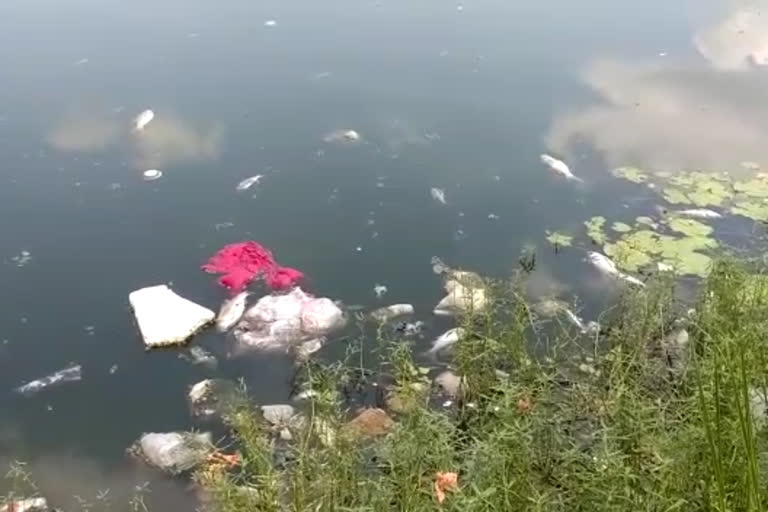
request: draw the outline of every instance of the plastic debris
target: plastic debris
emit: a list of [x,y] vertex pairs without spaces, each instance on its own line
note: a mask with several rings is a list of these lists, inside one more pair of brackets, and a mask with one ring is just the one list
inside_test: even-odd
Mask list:
[[220,418],[235,408],[241,403],[245,403],[246,398],[235,383],[231,381],[223,379],[207,379],[197,383],[191,387],[188,393],[188,399],[192,415],[198,418],[205,419]]
[[543,154],[540,156],[540,160],[557,174],[570,180],[581,182],[584,181],[580,178],[576,177],[570,170],[568,166],[564,162],[553,157],[549,155]]
[[389,306],[384,307],[374,310],[370,315],[373,320],[383,323],[398,317],[408,315],[414,314],[415,310],[412,304],[394,304]]
[[382,298],[388,291],[387,286],[376,283],[374,287],[374,294],[375,294],[377,298]]
[[209,454],[213,452],[211,433],[169,432],[171,433],[152,433],[144,434],[128,451],[139,457],[148,464],[171,475],[176,475],[193,469],[200,464],[206,461]]
[[161,178],[163,174],[162,171],[155,169],[150,169],[143,172],[142,176],[145,181],[153,181],[157,180]]
[[236,338],[242,345],[263,350],[280,350],[321,337],[343,326],[346,320],[341,309],[329,298],[316,298],[305,293],[297,287],[287,294],[279,295],[270,295],[263,297],[247,311],[234,333]]
[[219,250],[201,269],[207,272],[225,274],[218,280],[219,284],[235,292],[240,292],[256,278],[262,276],[269,287],[273,289],[284,289],[295,286],[297,282],[303,278],[303,274],[295,269],[281,266],[275,261],[271,252],[254,241],[246,241],[228,245]]
[[430,193],[431,197],[435,200],[445,205],[447,202],[445,197],[445,193],[443,189],[435,188],[431,188]]
[[273,27],[277,25],[277,21],[275,20],[268,20],[264,22],[264,26],[267,27]]
[[140,132],[154,119],[155,115],[153,111],[148,109],[139,114],[134,120],[133,132]]
[[244,191],[250,189],[253,185],[258,185],[260,181],[263,177],[263,175],[256,175],[251,177],[250,177],[243,180],[237,184],[236,189],[238,191]]
[[454,472],[438,472],[435,477],[434,488],[436,499],[440,505],[446,500],[446,492],[454,492],[458,491],[458,475]]
[[149,348],[182,344],[197,332],[205,326],[213,322],[215,316],[214,312],[178,295],[165,285],[158,285],[137,290],[129,294],[129,301],[133,309],[145,346]]
[[16,388],[15,391],[27,397],[32,396],[51,386],[71,382],[80,381],[82,378],[81,365],[73,365],[42,378],[34,380]]
[[358,142],[361,138],[360,134],[357,131],[349,129],[341,129],[339,130],[335,130],[326,135],[323,140],[328,143],[341,142]]
[[218,360],[210,352],[199,346],[191,347],[188,354],[180,354],[179,358],[186,360],[195,365],[200,365],[214,370],[218,365]]
[[249,292],[242,292],[232,298],[224,301],[217,316],[216,321],[217,329],[221,332],[226,332],[236,325],[242,317],[246,309]]
[[49,510],[48,504],[46,499],[41,497],[31,498],[12,500],[4,503],[0,508],[0,512],[48,512]]
[[11,259],[15,264],[16,266],[20,268],[25,266],[31,261],[32,257],[30,252],[26,250],[22,250],[19,255],[12,257]]

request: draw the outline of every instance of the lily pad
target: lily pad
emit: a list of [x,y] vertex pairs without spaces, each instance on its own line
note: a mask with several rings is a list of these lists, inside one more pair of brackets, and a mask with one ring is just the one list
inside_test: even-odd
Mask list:
[[675,188],[665,188],[663,191],[665,200],[671,204],[691,204],[691,201],[683,191]]
[[669,227],[674,231],[681,233],[689,237],[706,237],[713,232],[713,228],[697,220],[677,217],[671,217],[668,222]]
[[736,203],[731,207],[730,212],[734,214],[749,218],[761,222],[768,222],[768,203],[750,202],[742,201]]
[[768,198],[768,180],[758,179],[754,179],[746,181],[738,181],[733,184],[734,189],[738,192],[751,197],[764,198]]
[[588,235],[594,243],[602,245],[607,241],[607,237],[603,229],[606,221],[605,217],[600,216],[596,216],[584,222],[587,229],[587,233]]
[[614,222],[611,228],[613,230],[617,232],[624,233],[629,232],[633,229],[630,225],[620,222]]
[[619,178],[622,178],[634,183],[646,183],[650,177],[639,168],[627,166],[628,167],[621,167],[617,168],[612,171],[613,175]]
[[710,206],[719,206],[732,197],[733,193],[729,185],[724,184],[719,181],[711,179],[707,179],[698,182],[693,190],[686,194],[693,204],[701,207]]
[[546,238],[549,243],[556,247],[567,247],[572,246],[573,236],[555,231],[546,230]]

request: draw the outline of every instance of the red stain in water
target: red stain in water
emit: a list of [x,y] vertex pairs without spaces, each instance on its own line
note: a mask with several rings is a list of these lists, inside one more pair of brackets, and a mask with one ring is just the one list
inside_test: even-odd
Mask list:
[[296,269],[280,266],[274,259],[271,251],[265,248],[255,241],[247,241],[227,245],[222,248],[201,267],[207,273],[225,274],[218,279],[219,284],[236,293],[242,290],[258,277],[262,276],[269,287],[276,290],[290,288],[303,278],[303,274]]

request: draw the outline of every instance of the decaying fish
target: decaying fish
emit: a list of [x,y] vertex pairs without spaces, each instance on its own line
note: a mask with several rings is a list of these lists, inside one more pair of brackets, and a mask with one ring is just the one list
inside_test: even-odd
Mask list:
[[584,181],[580,178],[575,176],[571,171],[566,163],[551,156],[546,154],[540,155],[540,160],[551,169],[558,174],[570,180],[582,182]]
[[194,346],[189,349],[188,354],[180,354],[178,358],[188,361],[194,365],[201,365],[213,369],[218,366],[218,360],[210,352],[199,346]]
[[341,129],[339,130],[335,130],[331,132],[324,137],[324,141],[328,143],[339,142],[358,142],[361,138],[360,134],[356,131],[351,129]]
[[558,300],[550,299],[545,299],[533,305],[532,308],[535,312],[544,317],[552,318],[561,314],[565,316],[572,324],[582,331],[586,331],[587,329],[582,319],[571,310],[566,303]]
[[237,324],[244,314],[247,303],[247,299],[250,294],[249,292],[242,292],[234,297],[225,301],[222,305],[216,320],[217,329],[221,332],[225,332],[229,330]]
[[154,119],[155,115],[153,111],[148,109],[139,114],[134,120],[134,124],[133,131],[137,132],[141,131]]
[[30,382],[16,388],[15,391],[25,396],[31,396],[38,393],[44,389],[53,385],[71,382],[80,381],[82,377],[81,369],[81,365],[74,365],[58,371],[47,376]]
[[244,191],[249,189],[253,186],[258,184],[263,177],[263,175],[257,175],[250,177],[243,180],[237,184],[236,189],[238,191]]
[[414,307],[410,304],[394,304],[389,306],[380,308],[375,310],[370,314],[371,318],[378,322],[383,323],[398,317],[408,315],[414,314]]
[[698,218],[707,219],[718,219],[724,217],[719,213],[709,209],[689,209],[675,212],[677,214],[683,216]]
[[592,251],[589,251],[587,257],[589,262],[599,270],[604,273],[626,281],[639,286],[644,287],[645,283],[634,277],[621,272],[616,265],[611,259],[600,253]]
[[437,201],[445,205],[447,202],[445,196],[445,191],[442,189],[432,187],[430,191],[431,197]]
[[429,351],[429,354],[435,355],[452,346],[460,340],[465,335],[465,329],[458,327],[447,331],[434,340],[432,346]]

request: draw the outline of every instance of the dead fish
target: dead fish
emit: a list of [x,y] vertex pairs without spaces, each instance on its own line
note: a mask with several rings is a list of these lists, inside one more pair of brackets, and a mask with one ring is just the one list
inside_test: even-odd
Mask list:
[[570,170],[568,166],[564,162],[546,154],[540,155],[540,160],[550,168],[558,174],[566,178],[567,179],[582,182],[584,181],[580,178],[576,177]]
[[434,255],[431,259],[432,268],[434,273],[438,275],[449,273],[452,270],[438,257]]
[[341,130],[335,130],[326,135],[323,140],[328,143],[341,142],[358,142],[361,138],[360,134],[357,131],[349,129],[350,130],[339,129]]
[[16,388],[16,392],[28,397],[33,395],[52,385],[78,381],[82,380],[81,365],[74,365],[58,371],[40,379],[34,380]]
[[447,202],[445,197],[445,193],[443,189],[436,188],[432,187],[430,191],[431,197],[437,201],[445,205]]
[[410,304],[394,304],[389,306],[380,308],[375,310],[370,314],[371,318],[379,322],[383,323],[395,318],[402,316],[414,314],[415,308]]
[[558,300],[547,299],[534,304],[532,307],[534,311],[542,316],[551,318],[556,316],[562,314],[575,326],[582,331],[586,330],[583,320],[570,309],[566,303]]
[[645,283],[632,276],[622,273],[611,259],[601,253],[590,251],[587,257],[589,262],[599,270],[604,273],[618,278],[639,286],[645,286]]
[[718,219],[724,217],[719,213],[709,209],[688,209],[684,210],[675,212],[679,215],[697,218],[710,219]]
[[142,131],[154,118],[155,115],[153,111],[148,109],[139,114],[134,120],[134,126],[133,131],[136,132]]
[[234,297],[223,302],[216,320],[217,329],[221,332],[225,332],[232,328],[242,317],[245,311],[247,303],[247,299],[250,294],[249,292],[242,292]]
[[250,189],[253,185],[257,185],[263,177],[263,175],[257,175],[250,177],[243,180],[237,184],[236,189],[238,191],[244,191]]
[[435,355],[457,343],[465,334],[465,329],[458,327],[447,331],[434,340],[432,346],[429,351],[429,354]]

